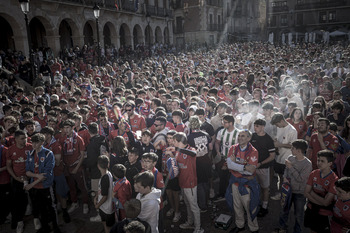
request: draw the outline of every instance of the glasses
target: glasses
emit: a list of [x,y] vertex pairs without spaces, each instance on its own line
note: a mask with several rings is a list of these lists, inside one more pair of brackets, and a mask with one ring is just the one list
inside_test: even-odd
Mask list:
[[132,109],[125,109],[125,111],[132,111]]
[[154,124],[155,127],[161,126],[161,124]]
[[223,121],[223,125],[224,124],[230,123],[227,121]]

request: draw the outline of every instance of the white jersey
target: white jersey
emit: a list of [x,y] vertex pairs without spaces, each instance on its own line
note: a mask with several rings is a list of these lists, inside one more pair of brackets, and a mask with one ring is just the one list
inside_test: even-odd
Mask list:
[[228,152],[231,146],[237,143],[237,142],[239,131],[236,129],[230,132],[225,128],[222,128],[218,133],[216,139],[220,141],[221,141],[221,155],[224,155],[222,156],[227,157]]

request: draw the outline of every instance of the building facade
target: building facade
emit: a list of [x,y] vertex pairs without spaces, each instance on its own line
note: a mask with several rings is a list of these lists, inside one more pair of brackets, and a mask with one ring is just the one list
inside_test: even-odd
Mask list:
[[267,13],[268,17],[267,24],[267,32],[272,40],[276,43],[325,42],[328,42],[333,39],[346,39],[349,37],[350,25],[350,0],[269,0],[268,3]]
[[[50,47],[56,55],[63,49],[88,44],[92,45],[97,43],[97,33],[96,20],[93,12],[93,8],[96,2],[100,7],[99,30],[100,45],[104,47],[109,46],[113,46],[118,49],[121,46],[130,46],[134,48],[139,44],[173,44],[172,23],[168,23],[174,14],[167,0],[116,0],[38,0],[36,1],[30,1],[30,10],[28,14],[29,27],[31,38],[31,48]],[[0,34],[0,49],[9,49],[22,51],[28,56],[29,50],[25,21],[18,0],[7,0],[5,1],[0,1],[0,27],[2,31]]]

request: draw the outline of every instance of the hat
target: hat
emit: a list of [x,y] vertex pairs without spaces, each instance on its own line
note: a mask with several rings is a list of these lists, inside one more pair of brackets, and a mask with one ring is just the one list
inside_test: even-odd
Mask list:
[[284,116],[280,113],[277,113],[273,115],[271,120],[271,124],[274,125],[277,123],[278,123],[283,120],[284,120]]

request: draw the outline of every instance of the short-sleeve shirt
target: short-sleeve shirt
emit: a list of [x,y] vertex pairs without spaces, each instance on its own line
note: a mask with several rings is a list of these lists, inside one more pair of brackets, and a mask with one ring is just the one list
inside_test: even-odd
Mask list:
[[[319,144],[317,133],[316,133],[311,136],[310,144],[309,142],[309,148],[312,149],[312,153],[310,159],[312,163],[313,169],[313,170],[317,169],[317,153],[321,150],[322,150],[320,143]],[[323,137],[323,139],[324,143],[327,148],[328,149],[334,152],[336,152],[339,145],[339,142],[336,136],[335,136],[330,133],[327,134],[327,135]]]
[[32,145],[28,143],[21,149],[14,145],[8,148],[7,159],[12,161],[12,168],[14,172],[14,174],[18,177],[22,176],[26,176],[26,162],[27,156],[30,152],[32,149]]
[[[308,179],[307,184],[311,186],[312,187],[312,191],[323,198],[329,193],[336,195],[335,183],[338,179],[337,175],[332,171],[327,175],[323,177],[321,177],[321,173],[319,169],[315,169],[317,170],[312,171]],[[319,212],[320,215],[324,215],[327,216],[332,215],[332,211],[330,210],[323,209],[321,208]]]
[[[189,155],[181,153],[182,152],[177,151],[175,155],[175,157],[178,163],[180,169],[179,178],[179,186],[182,188],[193,188],[198,185],[197,184],[196,160],[195,156],[193,157]],[[194,150],[194,149],[188,146],[184,149]]]
[[297,123],[295,123],[290,119],[286,120],[297,130],[297,138],[302,140],[305,135],[308,129],[307,125],[305,121],[301,121]]
[[132,131],[135,132],[139,130],[142,130],[146,128],[146,122],[144,117],[136,113],[134,113],[133,118],[130,118],[129,121]]
[[[277,128],[277,133],[276,137],[277,141],[278,141],[283,144],[287,144],[291,143],[297,139],[297,132],[295,128],[291,125],[288,122],[288,124],[286,127],[282,128]],[[278,147],[279,154],[276,158],[276,162],[280,164],[285,164],[285,161],[291,153],[291,149],[289,148],[280,147],[279,149]]]
[[234,131],[229,132],[227,129],[223,128],[218,133],[216,139],[220,141],[221,141],[221,154],[225,157],[227,157],[230,147],[237,143],[238,135],[239,133],[237,129],[232,130]]
[[344,227],[338,223],[344,223],[343,226],[344,224],[346,228],[350,228],[350,200],[342,200],[338,199],[335,204],[333,208],[333,218],[331,222],[331,232],[341,232],[341,228]]
[[[275,152],[275,148],[274,143],[271,137],[270,137],[266,132],[264,136],[259,136],[255,133],[253,133],[251,141],[250,141],[253,147],[256,148],[259,153],[259,158],[258,162],[260,162],[260,163],[269,157],[271,152],[272,153]],[[272,162],[271,162],[267,164],[260,164],[262,165],[258,168],[267,168],[272,165]]]

